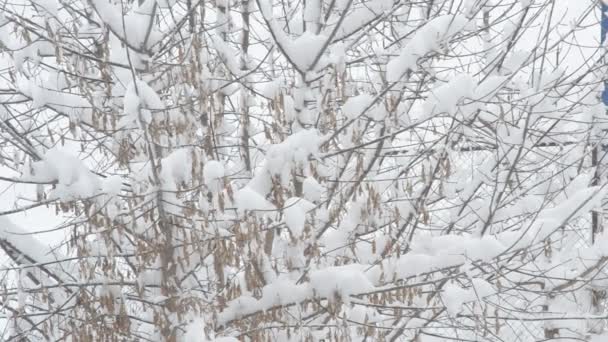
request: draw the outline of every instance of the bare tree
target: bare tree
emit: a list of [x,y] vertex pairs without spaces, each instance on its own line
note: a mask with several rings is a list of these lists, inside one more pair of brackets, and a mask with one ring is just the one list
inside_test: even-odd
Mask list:
[[[597,37],[588,45],[580,37],[598,32],[599,9],[596,1],[577,1],[577,12],[566,19],[559,0],[214,0],[140,0],[136,2],[108,0],[0,0],[0,185],[18,195],[0,213],[0,244],[4,257],[0,295],[2,339],[9,341],[477,341],[601,340],[604,335],[608,235],[604,234],[606,108],[598,98],[603,86],[605,49]],[[15,224],[17,216],[42,206],[55,213],[61,224],[24,227]],[[42,238],[49,232],[66,237],[61,245],[50,245]]]

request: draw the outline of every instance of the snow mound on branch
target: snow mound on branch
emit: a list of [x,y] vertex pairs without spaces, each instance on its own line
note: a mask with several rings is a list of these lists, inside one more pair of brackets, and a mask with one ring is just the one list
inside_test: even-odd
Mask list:
[[266,156],[266,167],[272,174],[279,175],[286,168],[290,169],[293,167],[307,165],[309,156],[314,156],[318,152],[318,148],[321,142],[321,138],[317,130],[310,130],[303,130],[288,137],[286,140],[279,144],[272,145],[268,148]]
[[445,268],[464,264],[468,259],[475,260],[489,261],[504,252],[508,246],[504,245],[495,236],[485,236],[481,238],[468,235],[445,235],[433,237],[429,236],[416,238],[411,245],[413,250],[397,258],[386,258],[380,264],[371,268],[368,275],[373,283],[379,285],[384,281],[395,277],[399,279],[415,276]]
[[41,242],[29,235],[22,233],[28,233],[20,227],[14,224],[7,218],[3,216],[0,216],[0,240],[8,242],[22,254],[22,257],[20,261],[26,264],[37,263],[46,263],[55,261],[55,258],[48,248],[44,246]]
[[[68,261],[61,261],[66,257],[49,246],[42,243],[21,227],[16,225],[6,217],[0,215],[0,250],[4,251],[16,264],[23,265],[42,264],[37,267],[38,271],[33,272],[34,267],[25,269],[27,273],[31,273],[33,276],[44,284],[53,284],[59,281],[69,281],[69,271],[75,265]],[[57,292],[52,289],[51,293]]]
[[114,175],[116,176],[111,176],[105,179],[102,183],[102,188],[103,192],[109,195],[114,196],[119,194],[121,190],[122,184],[122,178],[119,176]]
[[414,71],[417,70],[417,60],[428,53],[439,50],[441,44],[448,40],[466,27],[468,20],[464,15],[458,15],[446,15],[435,18],[426,24],[415,35],[406,45],[399,56],[394,58],[388,63],[387,68],[386,77],[389,82],[396,82],[403,76],[406,71],[410,70]]
[[190,322],[186,327],[184,335],[184,341],[193,342],[238,342],[237,338],[231,337],[218,337],[207,339],[205,335],[205,324],[203,318],[198,318]]
[[479,278],[473,278],[471,281],[473,285],[472,288],[465,289],[453,284],[447,284],[442,292],[441,297],[450,315],[455,316],[459,313],[463,304],[467,302],[476,301],[482,302],[483,299],[496,293],[495,287],[483,279]]
[[259,2],[261,13],[268,22],[273,35],[277,43],[295,67],[302,71],[306,71],[313,67],[316,58],[321,54],[325,52],[329,38],[323,34],[315,34],[309,31],[305,32],[294,39],[287,34],[272,16],[272,6],[265,1]]
[[191,178],[190,168],[191,162],[190,153],[191,149],[186,148],[185,148],[175,150],[162,160],[162,165],[160,177],[164,187],[168,190],[176,190],[175,186],[183,182],[189,182]]
[[[108,25],[111,31],[122,40],[126,40],[131,47],[142,49],[152,46],[162,38],[161,32],[154,28],[154,17],[156,0],[149,0],[145,1],[140,5],[136,4],[123,18],[121,14],[123,10],[121,2],[116,3],[106,0],[92,0],[92,4],[96,12],[103,22]],[[152,28],[148,31],[151,24]],[[168,2],[164,1],[165,5]]]
[[285,221],[289,229],[294,236],[299,237],[304,229],[306,218],[306,213],[314,208],[314,205],[308,201],[304,199],[296,197],[293,197],[288,199],[285,203],[285,207],[284,211]]
[[315,178],[311,177],[307,177],[303,183],[303,195],[305,199],[312,202],[316,202],[320,201],[323,193],[324,188]]
[[222,180],[225,172],[224,167],[221,162],[215,160],[211,160],[204,164],[203,171],[203,175],[205,183],[208,187],[210,191],[219,191],[221,188]]
[[45,106],[49,107],[59,112],[65,113],[72,119],[81,120],[84,115],[83,109],[91,107],[91,104],[81,95],[60,90],[63,84],[60,79],[48,77],[43,79],[28,78],[21,76],[17,76],[17,86],[24,95],[31,97],[33,108],[41,108]]
[[235,195],[235,203],[237,210],[241,213],[248,211],[271,211],[276,210],[276,207],[257,192],[247,186],[237,191]]
[[262,297],[258,300],[248,295],[244,295],[230,301],[227,306],[218,316],[217,322],[220,326],[233,320],[256,312],[262,310],[266,310],[276,305],[283,305],[303,301],[312,296],[312,292],[310,286],[306,284],[299,285],[282,275],[272,283],[262,288]]
[[426,101],[424,106],[427,112],[446,112],[450,114],[454,114],[458,108],[457,105],[463,99],[472,97],[476,86],[476,82],[470,74],[463,74],[457,76],[447,83],[435,88],[431,93],[431,97]]
[[324,269],[311,272],[310,281],[314,294],[326,298],[331,298],[335,295],[340,296],[343,300],[347,300],[350,295],[371,291],[374,287],[365,274],[365,266],[356,264],[351,264],[342,266],[330,267]]
[[26,169],[22,179],[30,181],[41,182],[57,182],[56,186],[52,193],[51,197],[67,200],[90,197],[99,193],[102,187],[98,176],[94,175],[82,162],[78,157],[63,152],[57,149],[50,149],[42,158],[42,160],[32,163],[29,170]]
[[229,302],[227,307],[218,317],[218,324],[222,325],[233,320],[262,310],[266,310],[274,306],[300,302],[318,296],[330,299],[340,296],[343,300],[347,300],[350,295],[370,291],[374,287],[365,275],[365,266],[358,264],[330,267],[320,270],[311,271],[309,283],[299,284],[285,276],[280,277],[262,289],[262,296],[259,300],[248,295],[244,295]]
[[306,32],[293,41],[287,41],[281,42],[284,46],[286,54],[290,57],[294,64],[301,70],[308,70],[313,64],[315,59],[319,53],[321,53],[324,46],[328,39],[328,37],[321,35],[316,35],[310,32]]
[[241,75],[242,71],[240,69],[237,57],[238,56],[238,52],[232,48],[222,40],[217,37],[212,36],[211,39],[213,43],[213,46],[216,50],[220,56],[222,60],[232,74],[237,75]]
[[608,188],[599,186],[595,186],[582,189],[566,198],[557,206],[543,210],[539,213],[537,221],[536,219],[525,232],[515,231],[509,231],[498,234],[497,238],[506,246],[517,249],[522,248],[526,248],[534,244],[542,241],[569,222],[589,213],[594,208],[601,206],[601,200],[607,195]]
[[342,107],[342,111],[348,119],[354,119],[360,116],[367,108],[371,106],[374,100],[374,97],[368,94],[364,94],[352,97],[347,100]]
[[161,110],[165,107],[157,92],[145,82],[138,79],[136,82],[131,82],[128,86],[125,93],[123,102],[125,118],[123,118],[121,124],[134,123],[141,113],[142,120],[147,123],[151,121],[151,113],[147,110]]
[[[342,40],[345,37],[355,32],[363,26],[369,23],[391,9],[393,6],[393,0],[375,0],[363,3],[357,6],[353,3],[353,9],[343,20],[333,40],[334,42]],[[327,28],[328,33],[335,29],[333,25]],[[342,6],[346,6],[346,1],[340,6],[341,10],[345,9]]]
[[[153,88],[149,86],[146,82],[142,81],[137,81],[136,84],[138,89],[140,101],[143,106],[148,109],[161,110],[165,107],[160,97]],[[131,86],[134,86],[132,82]]]
[[433,89],[424,104],[425,112],[430,114],[435,113],[446,113],[453,116],[460,108],[465,120],[475,113],[485,105],[482,101],[489,101],[499,91],[506,82],[509,77],[501,76],[489,76],[482,82],[478,84],[473,75],[467,74],[460,74],[451,79],[449,82],[441,84]]

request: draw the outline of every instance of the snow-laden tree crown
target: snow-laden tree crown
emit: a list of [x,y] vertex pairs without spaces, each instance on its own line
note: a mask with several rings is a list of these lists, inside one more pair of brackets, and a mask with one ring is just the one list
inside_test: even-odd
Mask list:
[[605,341],[608,235],[603,234],[606,188],[607,116],[599,97],[603,87],[605,49],[599,38],[600,5],[594,0],[214,0],[0,0],[0,311],[0,339],[7,341],[418,341]]

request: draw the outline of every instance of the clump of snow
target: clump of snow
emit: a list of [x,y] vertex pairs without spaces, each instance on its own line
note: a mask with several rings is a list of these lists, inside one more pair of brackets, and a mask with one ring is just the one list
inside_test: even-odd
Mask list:
[[342,107],[342,111],[348,119],[354,119],[360,116],[365,110],[371,106],[375,98],[369,94],[362,94],[357,96],[352,97],[347,100]]
[[434,256],[450,256],[465,255],[474,260],[479,259],[485,261],[489,261],[504,250],[504,246],[502,246],[494,236],[486,236],[479,238],[468,235],[462,236],[449,234],[435,237],[421,236],[416,238],[412,244],[412,252],[418,252]]
[[220,56],[225,65],[226,65],[232,74],[238,75],[242,74],[238,63],[237,55],[238,57],[238,52],[231,47],[225,42],[217,37],[211,36],[214,47]]
[[120,120],[119,125],[121,127],[137,127],[138,120],[142,120],[144,124],[152,121],[152,114],[149,110],[160,110],[164,108],[164,104],[154,89],[149,86],[146,82],[139,80],[138,81],[129,83],[126,89],[123,100],[123,108],[125,116]]
[[29,58],[34,61],[38,61],[41,59],[41,55],[54,55],[54,48],[52,42],[48,41],[27,41],[24,37],[13,30],[13,26],[6,24],[10,21],[0,13],[0,41],[8,50],[13,51],[13,62],[16,69],[22,72],[24,61]]
[[58,182],[50,197],[55,197],[64,200],[69,200],[79,198],[86,198],[96,195],[101,189],[101,184],[98,176],[94,175],[82,162],[78,157],[69,154],[57,149],[51,149],[45,153],[41,161],[32,163],[29,170],[24,170],[25,172],[22,179],[41,182]]
[[229,302],[227,308],[222,311],[218,316],[218,324],[222,325],[234,319],[262,310],[266,310],[276,305],[283,305],[300,302],[312,297],[312,291],[309,284],[298,285],[293,281],[284,277],[279,277],[273,282],[262,289],[262,297],[258,300],[248,295],[241,296]]
[[[76,93],[71,93],[61,90],[63,85],[61,80],[53,80],[50,76],[42,79],[28,78],[21,76],[17,76],[17,86],[23,94],[32,98],[32,107],[39,108],[46,106],[68,115],[72,120],[79,121],[82,119],[84,110],[82,109],[92,107],[86,98]],[[15,60],[19,59],[15,56]]]
[[327,43],[329,38],[323,34],[318,34],[308,31],[303,33],[294,39],[288,36],[283,30],[281,26],[276,22],[272,16],[272,7],[264,2],[259,2],[261,13],[268,22],[274,36],[275,40],[290,60],[299,70],[306,71],[312,68],[316,58],[323,52],[323,48]]
[[207,338],[205,332],[205,323],[202,318],[198,317],[190,322],[186,327],[183,336],[183,341],[192,342],[238,342],[238,339],[231,337],[213,337]]
[[564,198],[560,204],[554,207],[545,209],[540,212],[537,219],[523,233],[519,231],[510,231],[499,233],[497,237],[503,245],[516,249],[525,248],[537,242],[542,241],[566,223],[577,218],[587,214],[594,208],[599,206],[601,200],[606,194],[608,189],[598,186],[593,186],[582,189],[573,194],[568,198]]
[[327,298],[332,298],[337,294],[344,300],[348,300],[349,295],[371,291],[374,287],[365,274],[365,268],[361,265],[351,264],[342,266],[330,267],[324,269],[311,272],[310,281],[315,295]]
[[216,192],[221,190],[222,186],[222,179],[224,176],[224,171],[225,173],[224,167],[221,162],[215,160],[211,160],[206,162],[203,168],[203,175],[205,183],[210,190]]
[[279,144],[272,145],[268,148],[266,156],[266,166],[269,172],[275,175],[280,175],[286,170],[290,170],[294,167],[307,165],[309,156],[313,156],[317,154],[321,138],[316,130],[302,130],[288,137],[286,140]]
[[418,59],[431,52],[439,49],[440,45],[465,28],[467,24],[468,20],[463,14],[456,15],[447,15],[436,17],[422,27],[408,43],[401,50],[401,54],[390,61],[387,66],[386,78],[390,82],[396,82],[409,70],[417,71],[417,65]]
[[303,182],[303,194],[304,198],[314,203],[321,201],[321,199],[324,189],[322,185],[313,177],[308,176]]
[[427,112],[446,112],[453,115],[456,112],[458,103],[464,98],[470,98],[474,93],[475,88],[477,84],[471,75],[467,74],[460,74],[447,83],[436,88],[431,92],[431,96],[425,103],[424,107]]
[[444,304],[450,315],[455,316],[460,312],[463,303],[474,301],[482,301],[483,299],[496,293],[495,288],[485,280],[480,278],[475,278],[471,280],[473,285],[472,288],[465,289],[455,284],[447,284],[444,288],[441,297]]
[[255,88],[259,89],[258,92],[268,99],[274,99],[280,95],[281,91],[282,82],[278,79],[271,81],[257,87]]
[[4,216],[0,216],[0,239],[9,242],[14,247],[26,256],[32,259],[34,261],[23,259],[20,261],[27,264],[30,263],[43,263],[55,261],[55,258],[51,252],[49,247],[44,247],[42,243],[30,235],[22,233],[27,233],[22,228],[16,225],[10,220]]
[[184,335],[185,341],[191,341],[206,342],[205,334],[204,330],[205,326],[204,320],[202,318],[198,318],[189,323],[186,327],[186,331]]
[[247,211],[269,211],[276,210],[276,207],[257,192],[251,188],[247,186],[239,190],[235,194],[235,204],[237,209],[240,213],[244,213]]
[[[357,4],[353,4],[353,10],[343,20],[334,38],[334,42],[343,40],[342,39],[346,36],[350,35],[362,26],[370,22],[379,16],[388,11],[393,7],[393,0],[375,0],[360,4],[358,7]],[[344,6],[346,6],[346,2],[340,3],[338,2],[340,10],[344,10]],[[334,29],[333,24],[327,27],[326,31],[329,32]]]
[[444,235],[435,237],[427,236],[418,236],[411,244],[412,248],[410,252],[397,258],[388,258],[382,261],[381,265],[372,267],[367,273],[371,282],[377,285],[381,284],[383,279],[391,279],[395,277],[400,279],[422,274],[447,267],[462,265],[468,260],[475,260],[490,261],[511,246],[502,243],[502,239],[489,235],[479,238],[468,235]]
[[162,165],[160,177],[163,187],[168,190],[175,190],[178,183],[187,182],[191,179],[190,167],[186,167],[191,164],[190,149],[186,148],[182,148],[180,149],[176,149],[169,155],[162,159]]
[[[32,275],[42,283],[41,285],[51,284],[55,284],[59,281],[63,281],[67,282],[71,280],[68,271],[70,271],[74,265],[67,261],[61,261],[66,258],[59,251],[55,250],[47,243],[43,243],[29,234],[27,230],[15,224],[5,216],[0,216],[0,241],[4,244],[3,251],[10,251],[8,256],[16,263],[21,265],[43,264],[34,273],[34,268],[29,268],[25,271],[28,275]],[[56,294],[52,288],[51,295]],[[7,243],[10,247],[6,248]]]
[[304,199],[296,197],[293,197],[288,199],[285,203],[284,215],[285,217],[285,222],[291,232],[295,237],[299,237],[301,235],[304,228],[306,217],[306,213],[314,208],[314,205],[308,201]]
[[122,18],[123,8],[122,2],[115,3],[105,0],[94,0],[91,2],[96,12],[103,22],[108,25],[112,33],[127,41],[132,46],[136,48],[148,48],[155,44],[162,36],[161,32],[153,25],[149,33],[148,28],[154,19],[153,13],[157,0],[148,0],[136,3],[131,10]]
[[122,185],[122,180],[120,176],[114,175],[116,176],[110,176],[103,180],[102,185],[102,191],[107,194],[113,196],[117,195],[120,193]]
[[286,305],[292,303],[300,303],[315,296],[333,299],[336,295],[341,297],[343,301],[350,301],[348,296],[372,290],[373,286],[365,274],[365,266],[357,264],[332,267],[311,271],[309,283],[298,284],[293,280],[285,276],[281,276],[271,283],[263,287],[261,299],[256,299],[248,295],[243,295],[229,302],[227,308],[218,315],[218,324],[222,325],[234,319],[259,311],[266,310],[276,305]]
[[140,107],[147,109],[159,110],[164,108],[163,103],[156,91],[153,89],[145,82],[139,80],[135,83],[131,82],[127,88],[124,98],[124,112],[127,114],[135,114]]
[[323,35],[318,35],[308,31],[292,41],[286,41],[282,42],[286,51],[286,53],[300,70],[307,70],[312,67],[314,60],[321,51],[328,38]]

